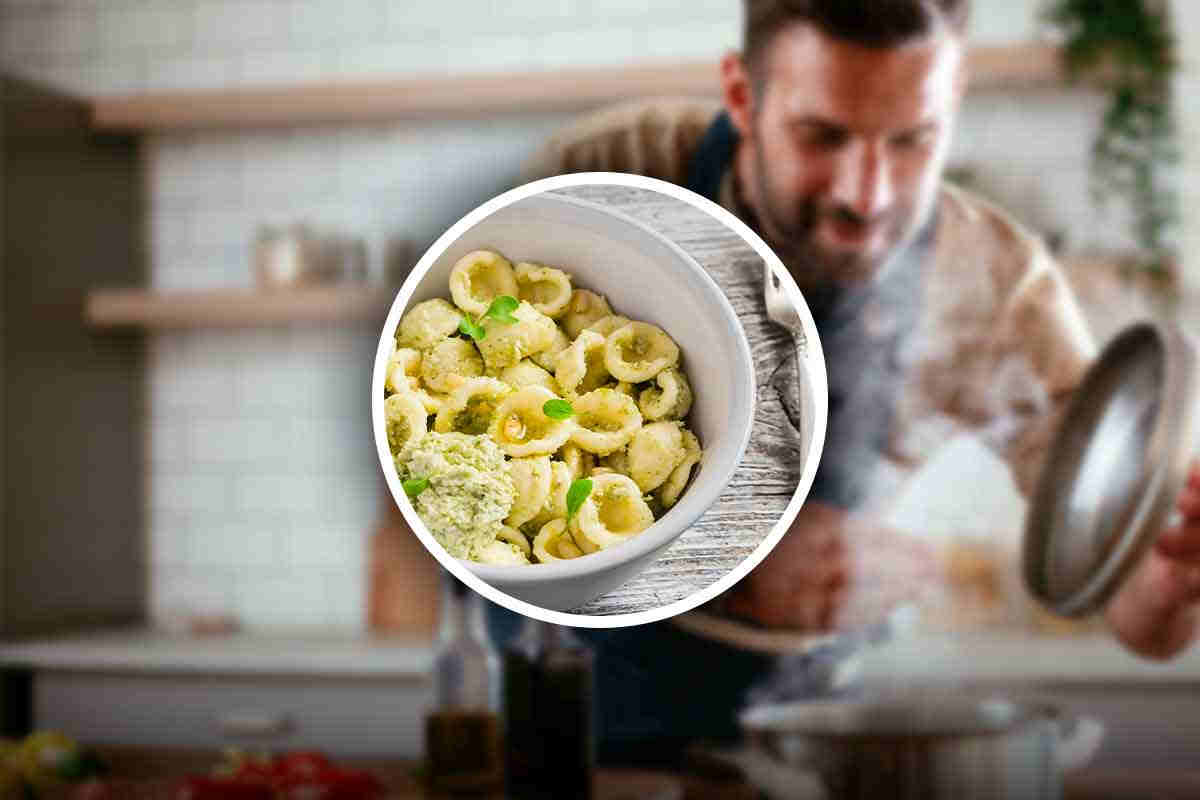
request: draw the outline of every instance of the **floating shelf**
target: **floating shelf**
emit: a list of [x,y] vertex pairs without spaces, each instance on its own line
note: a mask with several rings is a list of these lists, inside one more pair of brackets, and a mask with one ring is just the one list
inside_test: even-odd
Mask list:
[[[201,128],[233,128],[378,121],[390,119],[432,117],[469,117],[497,113],[581,109],[617,100],[656,95],[715,95],[718,90],[718,66],[712,61],[622,67],[422,78],[356,83],[327,83],[286,87],[160,92],[98,98],[92,102],[93,126],[99,130],[135,132]],[[993,90],[1058,85],[1063,79],[1056,46],[1032,42],[1014,45],[973,47],[969,55],[973,90]]]
[[88,295],[85,307],[85,320],[90,326],[101,329],[124,328],[163,329],[264,327],[303,323],[326,323],[376,325],[382,322],[395,296],[395,289],[362,286],[350,287],[336,286],[272,290],[240,289],[161,291],[127,289],[91,291]]

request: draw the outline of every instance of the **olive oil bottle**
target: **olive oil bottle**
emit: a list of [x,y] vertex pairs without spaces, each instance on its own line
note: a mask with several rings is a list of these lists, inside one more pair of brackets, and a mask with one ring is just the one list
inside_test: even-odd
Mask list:
[[435,707],[426,720],[425,731],[429,781],[435,791],[450,794],[468,794],[492,792],[503,786],[503,762],[499,708],[500,692],[500,671],[498,655],[487,634],[482,598],[444,570],[441,577],[441,601],[434,667],[435,689]]

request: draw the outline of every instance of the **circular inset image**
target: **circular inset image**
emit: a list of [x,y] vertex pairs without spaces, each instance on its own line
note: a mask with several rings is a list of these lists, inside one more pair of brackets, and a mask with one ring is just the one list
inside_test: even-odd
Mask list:
[[592,173],[549,178],[509,191],[468,214],[432,245],[402,286],[382,331],[373,375],[372,414],[376,445],[389,488],[411,529],[445,568],[496,603],[546,622],[591,627],[615,627],[671,617],[713,598],[761,561],[791,524],[813,480],[825,435],[827,392],[825,367],[812,318],[791,276],[761,239],[721,207],[674,185],[636,175]]

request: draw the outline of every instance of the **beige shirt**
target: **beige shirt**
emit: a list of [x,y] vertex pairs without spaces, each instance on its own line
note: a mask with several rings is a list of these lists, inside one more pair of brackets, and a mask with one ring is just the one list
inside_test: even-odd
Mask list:
[[[1076,302],[1060,270],[1038,239],[993,205],[952,185],[943,185],[931,262],[926,268],[921,309],[913,335],[907,338],[901,356],[905,368],[895,393],[896,406],[885,458],[894,478],[915,470],[956,432],[977,432],[1008,463],[1019,491],[1028,496],[1066,400],[1094,356],[1096,350]],[[586,116],[552,138],[530,161],[524,174],[527,180],[570,172],[607,171],[636,173],[680,184],[686,181],[691,156],[720,107],[716,103],[685,99],[658,99],[621,105]],[[731,169],[722,181],[719,199],[724,207],[737,214]]]

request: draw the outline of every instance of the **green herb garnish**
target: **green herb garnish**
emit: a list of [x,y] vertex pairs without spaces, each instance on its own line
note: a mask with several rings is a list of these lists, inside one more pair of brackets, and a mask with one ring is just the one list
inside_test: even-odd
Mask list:
[[573,481],[569,488],[566,496],[567,508],[567,521],[576,513],[591,493],[593,486],[593,482],[591,478],[581,478]]
[[542,409],[544,414],[551,419],[560,420],[566,420],[573,416],[575,412],[569,402],[560,398],[555,398],[544,402]]
[[460,320],[458,328],[460,332],[474,340],[479,341],[485,338],[486,332],[484,328],[472,319],[469,314],[465,314]]
[[[480,318],[489,317],[505,324],[515,324],[520,321],[511,314],[519,305],[519,301],[515,298],[507,295],[500,295],[494,299],[488,308]],[[486,335],[486,331],[480,323],[469,314],[464,314],[459,323],[458,330],[475,341],[482,341]]]
[[519,302],[516,298],[506,295],[500,295],[494,299],[485,313],[486,316],[506,324],[514,324],[518,322],[516,318],[512,316],[512,312],[518,308]]
[[407,495],[411,498],[415,498],[428,488],[430,484],[429,478],[421,477],[419,478],[413,478],[403,481],[402,485]]

